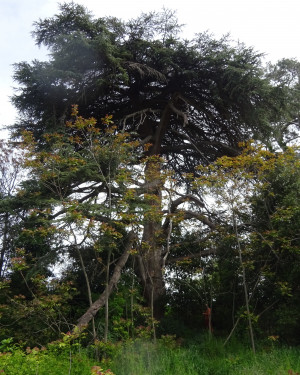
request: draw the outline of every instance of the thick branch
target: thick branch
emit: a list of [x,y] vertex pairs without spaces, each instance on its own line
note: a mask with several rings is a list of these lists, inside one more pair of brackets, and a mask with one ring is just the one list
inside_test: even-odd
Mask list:
[[110,296],[114,288],[117,284],[121,276],[121,272],[127,261],[130,254],[129,252],[135,238],[134,232],[130,232],[128,235],[124,253],[122,255],[119,259],[116,265],[112,276],[105,290],[100,296],[89,308],[78,320],[77,327],[80,331],[88,324],[100,309],[100,308],[104,306],[107,296]]
[[187,202],[192,202],[196,204],[198,206],[202,208],[206,207],[205,206],[203,202],[198,198],[191,194],[184,194],[186,195],[182,195],[174,201],[172,202],[171,207],[171,212],[173,213],[180,204]]
[[137,181],[133,181],[138,187],[139,185],[139,187],[135,189],[136,195],[140,195],[143,194],[148,191],[157,187],[162,184],[162,183],[161,179],[154,179],[153,181],[145,183],[141,183]]
[[196,219],[200,221],[204,224],[208,226],[210,229],[214,230],[216,229],[216,225],[212,222],[204,215],[200,213],[196,213],[191,211],[184,211],[184,219],[192,219],[192,218]]
[[[100,186],[91,191],[92,192],[88,194],[81,198],[77,200],[78,202],[78,204],[84,203],[86,201],[97,196],[101,192],[103,185]],[[57,212],[56,213],[49,216],[49,217],[51,220],[54,219],[62,214],[66,212],[67,209],[65,208],[63,208]],[[75,193],[79,191],[74,192]]]
[[174,104],[172,103],[174,102],[170,102],[169,105],[169,106],[174,113],[182,117],[183,119],[183,126],[185,127],[188,123],[188,118],[186,114],[182,111],[176,108]]

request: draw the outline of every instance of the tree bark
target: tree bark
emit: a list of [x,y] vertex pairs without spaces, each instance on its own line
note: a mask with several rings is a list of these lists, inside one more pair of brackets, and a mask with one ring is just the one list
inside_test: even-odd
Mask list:
[[108,284],[104,292],[100,296],[89,308],[78,320],[77,324],[77,328],[81,331],[85,327],[88,325],[88,324],[96,314],[105,304],[107,296],[110,296],[114,288],[117,284],[121,276],[121,272],[125,265],[129,257],[131,247],[135,238],[134,232],[130,232],[128,235],[124,253],[120,257],[115,267],[114,271]]
[[156,185],[148,189],[146,198],[148,205],[144,215],[144,224],[142,240],[139,255],[139,274],[143,287],[143,295],[146,301],[147,305],[151,308],[151,312],[154,318],[158,320],[163,316],[163,307],[162,300],[166,293],[162,267],[163,265],[163,253],[162,242],[163,238],[162,221],[162,196],[161,191],[162,187],[161,174],[161,163],[158,159],[153,161],[150,157],[145,169],[145,175],[146,183],[154,180],[158,181]]
[[[163,251],[161,242],[163,233],[162,227],[161,192],[163,183],[161,173],[161,163],[159,159],[162,141],[166,132],[170,119],[170,103],[167,103],[163,111],[158,125],[152,137],[152,145],[147,153],[149,157],[145,170],[145,186],[147,186],[145,193],[154,198],[148,200],[149,211],[145,213],[145,220],[141,247],[138,259],[138,274],[141,280],[143,287],[143,295],[147,304],[151,309],[152,316],[159,321],[164,314],[163,299],[166,293],[163,272]],[[154,159],[151,158],[153,155]]]
[[141,265],[143,275],[142,279],[143,289],[144,287],[143,294],[148,306],[151,308],[153,317],[158,320],[162,318],[164,314],[163,300],[165,296],[166,292],[163,274],[162,263],[163,261],[162,248],[159,242],[158,234],[162,227],[153,223],[146,223],[144,227],[143,242],[146,249],[142,251],[143,253],[140,265]]

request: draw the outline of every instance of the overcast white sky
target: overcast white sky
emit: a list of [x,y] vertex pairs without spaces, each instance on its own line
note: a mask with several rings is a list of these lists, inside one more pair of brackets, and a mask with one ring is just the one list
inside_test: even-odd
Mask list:
[[[142,12],[162,9],[163,6],[176,11],[180,22],[186,25],[184,29],[184,36],[189,38],[195,33],[208,30],[218,38],[229,32],[233,40],[239,40],[259,51],[267,54],[266,60],[274,62],[282,58],[297,58],[300,62],[300,24],[299,20],[300,10],[300,0],[151,0],[147,1],[137,0],[79,0],[74,2],[84,5],[97,17],[114,16],[124,19],[134,18]],[[13,94],[14,83],[12,78],[13,72],[12,64],[22,61],[30,61],[36,58],[41,60],[45,59],[45,51],[36,47],[30,34],[33,29],[32,24],[40,18],[50,17],[58,12],[58,3],[64,1],[50,0],[0,0],[1,21],[0,26],[1,57],[0,62],[0,128],[13,123],[17,115],[8,98]],[[6,132],[1,132],[0,137]]]

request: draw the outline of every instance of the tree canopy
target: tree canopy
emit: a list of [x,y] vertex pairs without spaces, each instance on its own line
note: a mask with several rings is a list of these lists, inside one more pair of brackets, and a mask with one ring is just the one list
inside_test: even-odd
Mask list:
[[224,154],[236,155],[238,142],[250,137],[263,138],[271,131],[270,124],[282,119],[286,101],[284,90],[278,85],[271,85],[262,68],[261,61],[262,55],[242,44],[234,45],[227,36],[218,41],[207,33],[197,34],[192,41],[180,39],[181,28],[174,12],[168,10],[143,14],[139,18],[125,22],[111,17],[96,19],[83,7],[73,3],[60,5],[61,12],[53,17],[36,22],[33,34],[38,45],[44,45],[49,49],[50,60],[46,62],[35,61],[31,63],[23,62],[15,65],[15,79],[19,85],[19,92],[12,99],[22,116],[14,128],[19,132],[23,129],[31,130],[37,135],[62,128],[69,116],[71,104],[78,104],[83,118],[92,116],[99,120],[107,114],[111,114],[119,128],[137,132],[140,138],[153,143],[153,153],[165,156],[172,168],[180,174],[183,169],[191,171],[196,160],[207,163]]

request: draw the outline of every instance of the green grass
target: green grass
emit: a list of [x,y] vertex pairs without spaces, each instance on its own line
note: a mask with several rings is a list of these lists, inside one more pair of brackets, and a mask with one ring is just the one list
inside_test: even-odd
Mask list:
[[137,342],[124,346],[121,352],[115,357],[111,367],[113,371],[116,375],[224,375],[265,375],[269,374],[276,375],[289,375],[288,371],[291,370],[290,374],[295,375],[298,371],[300,374],[300,352],[299,348],[268,348],[268,351],[261,350],[254,356],[250,349],[236,343],[225,349],[221,341],[212,339],[209,343],[207,340],[197,344],[197,343],[184,347],[170,348],[159,345],[155,346],[151,343]]
[[[269,344],[258,350],[254,357],[250,349],[238,342],[233,342],[224,348],[221,340],[214,338],[210,340],[206,337],[200,337],[190,342],[185,342],[180,346],[171,338],[160,339],[156,345],[151,342],[139,340],[124,343],[120,345],[109,345],[107,351],[111,357],[102,360],[102,362],[97,361],[93,358],[95,353],[94,349],[83,349],[77,344],[73,346],[53,346],[44,351],[36,350],[27,353],[16,347],[7,354],[0,354],[0,375],[91,375],[92,366],[97,365],[105,369],[110,368],[115,375],[269,375],[295,375],[300,372],[300,349],[296,347],[292,348],[286,347],[273,347]],[[106,345],[101,345],[100,356],[106,353]],[[97,374],[105,374],[105,372],[98,372]]]

